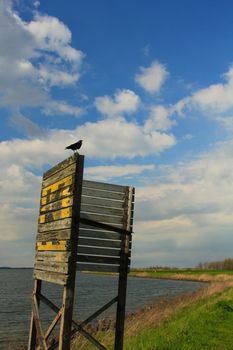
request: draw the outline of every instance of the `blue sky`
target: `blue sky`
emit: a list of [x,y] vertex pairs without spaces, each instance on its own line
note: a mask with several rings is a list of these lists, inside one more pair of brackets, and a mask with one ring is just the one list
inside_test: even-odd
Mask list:
[[141,1],[56,1],[15,1],[3,0],[0,4],[0,108],[1,114],[0,153],[2,168],[0,176],[1,201],[0,218],[2,223],[0,253],[0,265],[29,266],[33,264],[34,245],[37,221],[41,178],[43,171],[69,155],[64,146],[81,138],[85,141],[81,150],[86,157],[85,178],[136,186],[135,230],[133,264],[137,266],[161,265],[180,266],[194,266],[200,262],[225,258],[231,256],[233,217],[232,185],[233,179],[232,145],[233,117],[233,5],[231,1],[184,1],[179,0]]

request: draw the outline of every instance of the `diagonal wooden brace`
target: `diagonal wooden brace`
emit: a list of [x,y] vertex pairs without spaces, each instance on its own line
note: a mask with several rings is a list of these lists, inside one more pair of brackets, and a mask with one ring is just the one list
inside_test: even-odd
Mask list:
[[48,350],[44,334],[42,328],[39,316],[38,306],[37,301],[36,295],[33,293],[32,303],[32,307],[33,315],[34,320],[37,332],[37,336],[40,348],[40,350]]
[[[77,330],[81,334],[88,340],[93,344],[100,350],[108,350],[90,334],[79,325],[76,321],[72,320],[72,324],[74,328],[72,334],[77,332]],[[59,312],[59,308],[52,302],[43,295],[40,293],[36,296],[43,302],[55,312],[57,313]],[[54,344],[50,346],[48,350],[52,350],[56,348],[58,344],[58,342],[55,342]],[[44,349],[47,350],[47,349],[48,348]]]

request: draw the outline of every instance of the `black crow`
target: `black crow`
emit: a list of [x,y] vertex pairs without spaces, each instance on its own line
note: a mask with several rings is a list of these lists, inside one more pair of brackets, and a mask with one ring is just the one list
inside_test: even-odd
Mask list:
[[79,141],[70,145],[66,147],[66,149],[70,149],[74,151],[74,152],[81,148],[82,144],[82,141],[84,140],[79,140]]

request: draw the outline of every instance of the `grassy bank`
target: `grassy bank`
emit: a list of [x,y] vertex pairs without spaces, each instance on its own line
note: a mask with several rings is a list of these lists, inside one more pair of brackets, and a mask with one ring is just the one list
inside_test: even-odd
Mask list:
[[136,269],[130,272],[130,276],[141,277],[155,278],[168,279],[187,280],[198,281],[213,282],[220,281],[233,280],[233,270],[221,270],[223,271],[215,270],[208,270],[186,269],[163,270],[156,270],[148,269],[140,270],[142,269],[136,270]]
[[233,288],[231,287],[213,294],[207,295],[192,301],[188,304],[184,305],[178,305],[177,309],[170,313],[167,318],[163,321],[160,326],[150,325],[139,332],[134,336],[127,337],[125,345],[125,350],[196,350],[202,349],[215,350],[228,350],[233,349],[232,342],[233,306]]
[[[179,296],[171,299],[162,300],[157,304],[153,306],[139,311],[127,318],[126,322],[125,339],[125,350],[197,350],[201,349],[216,350],[232,350],[233,298],[233,282],[227,279],[222,282],[213,282],[205,288],[191,294]],[[97,338],[110,349],[112,349],[113,339],[113,330],[109,329],[108,331],[96,333]],[[90,350],[94,348],[81,338],[77,337],[73,343],[72,350]]]

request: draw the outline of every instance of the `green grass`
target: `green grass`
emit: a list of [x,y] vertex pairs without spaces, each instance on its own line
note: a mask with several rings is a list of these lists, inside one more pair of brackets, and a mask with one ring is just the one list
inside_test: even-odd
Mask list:
[[170,319],[158,328],[144,330],[134,337],[126,339],[124,350],[211,350],[233,350],[233,287],[221,293],[196,302],[178,312]]
[[158,278],[172,278],[173,275],[181,274],[184,275],[188,275],[192,276],[193,275],[197,276],[205,274],[207,275],[214,276],[225,274],[226,275],[233,275],[233,270],[206,270],[186,269],[165,270],[152,270],[146,269],[144,270],[134,270],[130,272],[131,277],[132,276],[137,276],[137,274],[144,273],[149,277]]

